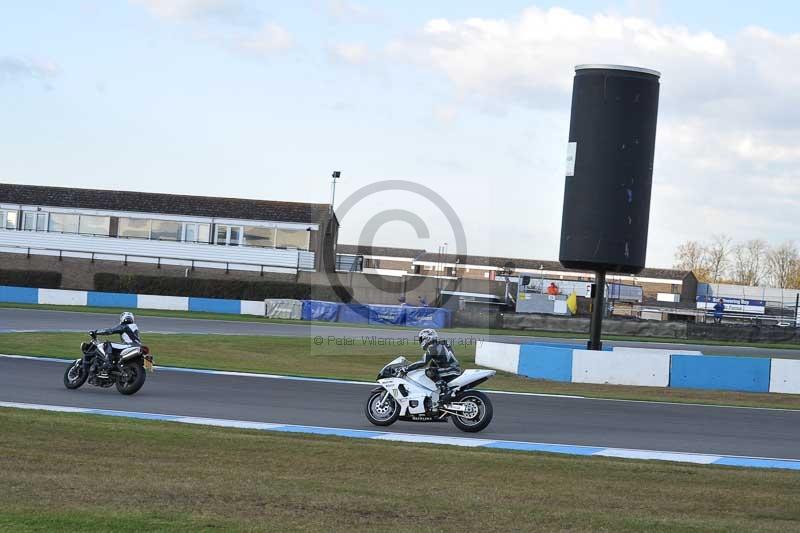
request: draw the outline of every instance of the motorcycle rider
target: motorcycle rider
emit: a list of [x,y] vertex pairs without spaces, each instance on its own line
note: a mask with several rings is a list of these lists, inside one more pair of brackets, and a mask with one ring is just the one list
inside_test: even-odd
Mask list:
[[126,348],[132,346],[141,346],[141,340],[138,327],[135,323],[135,318],[133,313],[127,311],[120,314],[119,321],[121,322],[114,328],[92,331],[93,335],[108,335],[119,334],[123,344],[108,342],[105,343],[104,350],[106,355],[105,360],[100,370],[101,377],[107,376],[107,372],[112,369],[118,355]]
[[408,366],[406,370],[408,372],[422,368],[428,367],[426,373],[436,384],[439,393],[437,407],[449,401],[449,390],[448,383],[461,374],[460,364],[447,341],[440,340],[437,331],[427,328],[420,331],[418,335],[419,344],[424,351],[423,359]]

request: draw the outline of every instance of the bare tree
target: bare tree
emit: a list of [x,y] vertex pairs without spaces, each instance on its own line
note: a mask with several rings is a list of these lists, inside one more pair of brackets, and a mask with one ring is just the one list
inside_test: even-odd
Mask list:
[[686,241],[678,246],[675,253],[675,257],[674,268],[682,270],[692,271],[700,281],[708,281],[708,266],[706,248],[702,243],[695,241]]
[[764,275],[764,268],[768,247],[767,243],[761,239],[754,239],[735,245],[733,249],[732,272],[734,281],[738,284],[744,285],[755,286],[759,285]]
[[767,258],[770,281],[773,286],[781,288],[792,288],[800,276],[800,257],[796,245],[791,241],[787,241],[772,248],[768,253]]
[[711,243],[706,247],[708,275],[709,281],[713,283],[719,283],[724,277],[729,265],[732,245],[731,238],[723,234],[713,235]]

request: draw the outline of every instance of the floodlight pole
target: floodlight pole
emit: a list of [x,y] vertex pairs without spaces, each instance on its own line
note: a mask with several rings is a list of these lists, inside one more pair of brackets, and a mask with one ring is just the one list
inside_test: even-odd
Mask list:
[[332,215],[334,209],[335,193],[337,180],[341,178],[341,171],[333,171],[332,176],[331,194],[330,211]]
[[606,274],[605,271],[597,271],[595,274],[595,292],[593,302],[592,315],[590,329],[590,339],[587,348],[590,350],[602,350],[601,334],[605,303],[604,298]]

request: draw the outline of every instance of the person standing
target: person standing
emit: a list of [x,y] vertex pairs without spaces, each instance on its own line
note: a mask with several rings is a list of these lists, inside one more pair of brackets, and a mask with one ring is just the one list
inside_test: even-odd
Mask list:
[[722,298],[720,298],[714,307],[714,324],[721,324],[724,311],[725,307],[724,302]]

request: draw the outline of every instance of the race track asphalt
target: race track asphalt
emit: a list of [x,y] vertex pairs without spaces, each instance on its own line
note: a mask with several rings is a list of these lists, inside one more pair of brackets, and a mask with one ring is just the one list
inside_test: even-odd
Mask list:
[[[488,429],[473,436],[477,438],[654,450],[800,459],[800,411],[789,411],[588,399],[550,396],[533,396],[492,393],[495,417]],[[143,389],[133,397],[121,396],[114,388],[102,389],[87,385],[76,391],[65,390],[62,381],[65,362],[0,358],[0,401],[96,408],[178,415],[372,430],[381,429],[370,425],[363,416],[363,406],[371,385],[204,374],[162,370],[150,375]],[[397,432],[467,437],[472,435],[458,431],[452,424],[398,422],[388,429]]]
[[[401,328],[387,329],[372,327],[346,326],[331,326],[303,323],[294,324],[141,316],[136,321],[144,336],[148,333],[178,333],[279,336],[308,337],[342,337],[359,339],[363,336],[374,336],[390,339],[412,339],[418,330]],[[118,316],[114,313],[94,313],[29,309],[0,308],[0,332],[27,331],[84,331],[115,326]],[[800,350],[744,347],[740,346],[722,346],[626,341],[603,341],[611,346],[697,350],[707,354],[744,355],[800,359]],[[457,333],[444,330],[443,335],[460,343],[474,343],[477,339],[511,343],[524,343],[539,342],[571,344],[582,344],[586,340],[564,339],[516,335],[489,335],[477,333]]]

